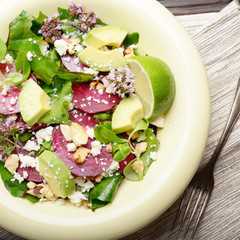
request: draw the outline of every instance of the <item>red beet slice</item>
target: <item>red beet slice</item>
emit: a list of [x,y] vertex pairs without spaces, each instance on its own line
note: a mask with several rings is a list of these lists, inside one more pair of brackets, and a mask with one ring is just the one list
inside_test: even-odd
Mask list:
[[26,179],[29,181],[36,182],[34,183],[39,183],[43,182],[43,177],[39,175],[39,173],[36,169],[31,167],[27,167],[21,168],[19,167],[17,170],[22,177],[24,175],[24,171],[26,171],[28,173],[28,177]]
[[[19,162],[19,166],[17,170],[21,176],[25,175],[23,173],[25,170],[28,174],[27,180],[30,181],[38,183],[43,182],[43,178],[35,168],[29,167],[19,167],[21,166],[21,162]],[[26,144],[18,141],[18,146],[19,144],[20,148],[15,148],[14,153],[20,155],[18,154],[29,155],[29,152],[22,147]]]
[[111,109],[122,100],[121,99],[120,97],[116,95],[106,93],[105,89],[101,95],[97,89],[91,89],[89,84],[84,84],[78,83],[80,84],[75,84],[73,87],[73,102],[75,106],[85,112],[90,114],[102,112],[107,111]]
[[69,114],[72,119],[73,122],[75,122],[79,123],[86,131],[87,127],[91,128],[95,128],[94,127],[99,124],[98,123],[96,119],[91,115],[88,114],[84,112],[79,109],[73,109]]
[[82,63],[76,55],[73,55],[67,54],[61,57],[62,64],[69,70],[67,71],[74,72],[80,72],[80,71],[82,72],[84,67],[88,68],[88,66]]
[[[59,127],[58,127],[54,129],[53,134],[53,152],[67,165],[71,172],[72,173],[77,176],[84,177],[95,177],[97,176],[107,169],[110,165],[113,159],[111,153],[106,152],[106,148],[107,147],[103,146],[100,154],[94,157],[92,154],[89,154],[84,163],[79,164],[74,161],[73,153],[69,152],[68,151],[67,146],[68,142],[65,139]],[[89,138],[88,142],[84,147],[91,149],[91,142],[95,140],[96,139],[93,140]],[[85,125],[81,125],[85,128],[87,126]]]
[[[17,113],[19,113],[18,102],[18,97],[21,90],[19,88],[12,86],[11,85],[9,91],[5,94],[0,93],[0,113],[5,115],[9,115]],[[0,69],[3,75],[6,77],[8,76],[10,72],[16,72],[15,66],[10,64],[6,64],[0,63]],[[1,77],[0,76],[0,81],[4,80]]]
[[39,123],[37,123],[32,126],[30,126],[26,123],[21,120],[21,118],[18,118],[16,121],[16,122],[21,129],[23,129],[23,131],[27,131],[25,130],[32,131],[36,131],[47,126],[47,124],[41,123],[37,124]]
[[118,173],[119,171],[122,175],[123,171],[128,164],[128,163],[134,159],[135,155],[132,153],[130,153],[124,160],[119,163],[120,167],[118,170]]

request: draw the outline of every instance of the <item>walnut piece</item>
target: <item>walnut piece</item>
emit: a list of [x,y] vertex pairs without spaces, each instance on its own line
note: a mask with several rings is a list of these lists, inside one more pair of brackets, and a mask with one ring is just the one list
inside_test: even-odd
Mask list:
[[88,149],[84,147],[79,147],[76,152],[75,152],[73,156],[76,163],[83,163],[86,159],[89,153],[90,153],[90,149]]
[[142,160],[138,160],[134,162],[131,166],[136,173],[140,175],[143,175],[144,165],[144,164]]
[[4,166],[4,167],[8,169],[9,173],[10,172],[13,176],[15,172],[18,167],[19,163],[19,156],[15,154],[11,154],[6,160]]
[[97,84],[100,82],[96,81],[92,81],[90,84],[90,88],[93,89],[95,89]]
[[125,49],[123,52],[124,56],[129,57],[134,56],[134,54],[133,49],[129,48]]
[[147,146],[147,142],[142,142],[137,144],[136,145],[135,150],[137,153],[138,155],[139,153],[139,157],[143,152],[146,152]]
[[95,182],[98,183],[102,181],[103,176],[101,174],[99,175],[95,178]]
[[112,151],[112,144],[110,142],[106,147],[106,152],[111,153]]
[[68,48],[67,50],[70,55],[73,55],[75,52],[75,47],[80,43],[80,39],[76,38],[77,39],[62,39],[68,43]]
[[44,198],[44,197],[50,201],[56,201],[57,199],[57,198],[51,190],[48,184],[40,183],[42,184],[36,184],[33,182],[28,182],[27,187],[30,189],[27,192],[27,193],[40,198]]
[[98,90],[100,89],[104,90],[105,88],[103,84],[102,83],[98,83],[96,86],[97,91]]
[[[131,139],[135,140],[136,139],[140,136],[140,131],[138,131],[134,133],[131,137]],[[129,137],[131,135],[131,131],[127,131],[126,133]]]

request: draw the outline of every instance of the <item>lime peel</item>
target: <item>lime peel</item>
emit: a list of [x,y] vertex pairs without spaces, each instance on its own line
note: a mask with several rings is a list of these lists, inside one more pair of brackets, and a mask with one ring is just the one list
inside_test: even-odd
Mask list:
[[149,56],[135,56],[128,59],[130,67],[134,75],[136,81],[135,86],[136,90],[136,94],[141,101],[143,105],[146,119],[150,119],[155,118],[163,114],[169,110],[174,100],[175,94],[175,82],[174,77],[171,70],[167,64],[163,61],[157,58]]

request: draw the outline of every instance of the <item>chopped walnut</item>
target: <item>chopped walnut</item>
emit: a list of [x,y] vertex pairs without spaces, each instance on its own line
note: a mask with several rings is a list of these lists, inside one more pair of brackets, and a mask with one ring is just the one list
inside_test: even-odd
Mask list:
[[11,154],[6,160],[4,166],[4,167],[8,169],[9,173],[10,172],[13,176],[15,172],[18,167],[19,163],[19,156],[15,154]]
[[129,57],[134,56],[134,54],[133,49],[129,48],[125,49],[123,52],[124,56]]
[[70,129],[72,137],[72,140],[75,144],[77,146],[85,145],[88,141],[88,135],[83,127],[79,124],[75,122],[72,122],[70,125]]
[[103,84],[102,83],[98,83],[96,86],[97,91],[98,90],[100,89],[104,90],[105,88]]
[[95,182],[98,183],[102,181],[103,176],[102,175],[98,175],[95,179]]
[[93,89],[95,89],[97,84],[100,82],[96,81],[92,81],[90,84],[90,88]]
[[138,160],[134,162],[131,166],[133,169],[137,174],[143,175],[144,165],[143,161],[142,160]]
[[147,142],[142,142],[137,144],[136,145],[135,150],[137,153],[138,155],[139,153],[139,157],[143,152],[146,152],[147,146]]
[[74,156],[74,159],[76,163],[83,163],[86,159],[89,153],[90,153],[90,149],[85,148],[83,147],[79,147],[76,152],[75,152],[73,156]]
[[[140,135],[140,131],[138,131],[134,133],[131,137],[132,141],[133,140],[137,139]],[[129,137],[131,135],[131,131],[127,131],[126,133]]]
[[112,144],[110,142],[106,147],[106,151],[109,153],[113,152],[112,151]]
[[75,47],[80,43],[80,39],[76,38],[77,39],[62,39],[68,43],[68,48],[67,50],[70,55],[73,55],[75,52]]
[[49,200],[50,201],[56,201],[57,198],[51,190],[48,184],[40,183],[42,184],[36,184],[32,182],[28,182],[27,187],[30,189],[27,192],[27,193],[40,198],[45,198]]

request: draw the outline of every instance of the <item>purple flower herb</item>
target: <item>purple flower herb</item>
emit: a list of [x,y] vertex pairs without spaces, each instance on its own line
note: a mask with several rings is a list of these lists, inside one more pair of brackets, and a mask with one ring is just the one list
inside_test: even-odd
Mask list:
[[61,26],[60,27],[61,21],[61,20],[57,18],[58,16],[58,14],[56,14],[55,17],[49,17],[48,19],[44,19],[44,23],[40,30],[39,29],[39,33],[43,35],[44,37],[48,37],[54,41],[60,39],[61,39],[62,35]]
[[0,158],[1,162],[3,160],[8,156],[6,155],[10,155],[11,153],[17,145],[17,143],[18,133],[22,133],[22,131],[16,122],[16,118],[14,115],[6,118],[1,117],[0,120]]
[[74,3],[70,1],[69,5],[69,9],[68,9],[71,16],[75,18],[74,21],[75,24],[78,25],[79,29],[84,32],[88,32],[93,28],[95,27],[97,23],[98,17],[94,12],[90,11],[88,13],[84,13],[82,6],[84,5],[80,4]]
[[135,96],[135,90],[134,83],[136,82],[134,78],[134,76],[131,70],[128,66],[123,66],[125,67],[120,67],[116,69],[111,70],[107,76],[102,79],[103,84],[105,87],[107,92],[110,93],[116,94],[123,98],[124,96],[128,95],[131,97]]
[[72,17],[78,17],[83,14],[83,4],[80,4],[74,3],[71,1],[69,2],[69,6],[68,10],[69,12]]
[[94,12],[90,11],[87,13],[83,14],[80,16],[79,17],[78,24],[79,24],[82,31],[84,32],[88,32],[93,28],[95,27],[97,23],[98,17]]

